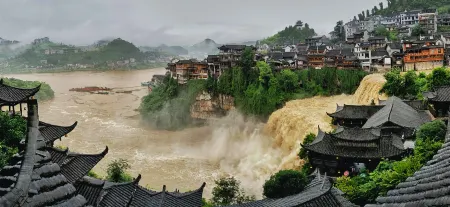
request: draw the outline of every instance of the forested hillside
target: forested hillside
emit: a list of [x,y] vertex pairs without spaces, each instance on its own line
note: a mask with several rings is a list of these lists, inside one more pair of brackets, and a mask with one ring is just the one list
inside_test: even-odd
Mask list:
[[280,31],[276,34],[265,39],[261,40],[261,44],[276,45],[286,44],[290,44],[299,42],[303,42],[306,38],[309,38],[314,36],[317,35],[313,28],[310,28],[308,24],[306,23],[303,25],[305,26],[300,29],[295,26],[289,26],[284,29],[284,30]]

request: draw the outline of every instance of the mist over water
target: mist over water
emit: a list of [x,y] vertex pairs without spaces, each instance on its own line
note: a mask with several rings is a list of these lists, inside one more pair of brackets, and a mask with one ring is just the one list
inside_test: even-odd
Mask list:
[[[203,182],[207,183],[203,197],[210,198],[215,179],[224,176],[235,176],[247,193],[262,198],[262,185],[271,175],[281,169],[289,169],[301,167],[302,162],[297,155],[302,140],[308,132],[317,133],[317,125],[323,130],[331,130],[330,119],[325,112],[334,112],[337,104],[368,104],[367,100],[378,97],[378,92],[384,82],[383,76],[369,75],[363,80],[355,95],[342,95],[327,97],[316,97],[288,102],[283,108],[274,112],[266,124],[246,119],[236,111],[232,111],[225,117],[211,121],[205,126],[185,129],[178,131],[169,131],[153,129],[141,125],[139,114],[135,110],[139,106],[141,97],[148,93],[145,87],[140,87],[140,82],[151,80],[152,74],[165,74],[164,69],[134,71],[81,72],[46,74],[23,74],[10,76],[20,79],[46,81],[55,91],[55,100],[39,103],[39,113],[42,120],[50,123],[62,125],[70,125],[75,121],[79,121],[76,129],[56,145],[68,146],[71,151],[83,153],[100,153],[107,144],[110,152],[93,170],[104,176],[107,164],[114,159],[125,158],[129,160],[131,165],[130,171],[133,176],[142,175],[141,185],[160,191],[165,184],[169,190],[179,189],[183,191],[197,189]],[[134,90],[132,94],[116,94],[104,95],[69,92],[70,88],[88,86],[93,85],[122,89],[126,88]]]

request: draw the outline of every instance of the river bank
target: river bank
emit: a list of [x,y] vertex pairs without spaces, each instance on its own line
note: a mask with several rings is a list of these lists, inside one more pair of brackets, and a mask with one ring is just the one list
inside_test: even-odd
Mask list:
[[168,63],[156,63],[155,65],[151,65],[143,67],[133,68],[112,68],[114,69],[108,68],[83,68],[69,69],[65,68],[43,69],[24,69],[20,70],[14,69],[15,70],[7,69],[0,69],[0,74],[7,75],[19,74],[40,73],[63,73],[80,71],[93,72],[117,71],[126,71],[145,70],[161,68],[162,68]]

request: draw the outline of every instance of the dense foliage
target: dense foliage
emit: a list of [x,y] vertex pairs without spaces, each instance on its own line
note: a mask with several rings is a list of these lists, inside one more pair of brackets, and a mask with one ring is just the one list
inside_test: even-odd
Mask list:
[[[304,146],[313,142],[316,136],[315,134],[311,133],[310,133],[306,135],[302,142],[303,147]],[[301,148],[298,155],[300,159],[304,159],[303,160],[307,159],[307,153],[305,149],[303,148]]]
[[19,143],[26,135],[27,129],[26,124],[26,120],[19,116],[10,116],[4,112],[0,112],[0,168],[4,167],[8,161],[14,154],[18,152]]
[[383,5],[382,1],[380,4],[379,3],[380,7],[375,6],[372,10],[372,14],[377,14],[385,15],[392,14],[398,12],[402,12],[406,10],[422,9],[437,8],[439,13],[440,14],[449,13],[450,4],[450,0],[388,0],[387,3],[387,7]]
[[223,206],[235,204],[239,204],[250,201],[255,200],[255,196],[247,196],[241,188],[240,190],[240,182],[233,177],[229,177],[227,178],[221,178],[215,181],[215,185],[217,185],[213,188],[212,193],[211,204],[204,203],[204,206],[210,205],[217,206]]
[[292,195],[300,193],[305,187],[308,183],[307,175],[305,173],[294,170],[281,170],[275,174],[270,177],[270,179],[266,181],[263,187],[264,191],[263,193],[265,197],[270,198],[281,198]]
[[386,82],[383,86],[380,92],[385,93],[390,96],[396,96],[401,98],[406,99],[422,98],[422,92],[424,92],[432,89],[432,88],[446,85],[450,85],[450,69],[444,68],[442,67],[434,69],[430,74],[421,73],[418,75],[413,71],[408,71],[407,73],[401,74],[400,70],[394,69],[384,75],[386,79]]
[[125,171],[130,168],[130,165],[129,165],[127,160],[121,159],[117,159],[119,160],[114,160],[108,164],[107,171],[107,175],[106,179],[109,181],[114,182],[128,182],[132,181],[133,178]]
[[190,108],[194,101],[197,94],[206,89],[206,80],[189,80],[186,86],[179,86],[177,81],[168,76],[167,75],[162,84],[154,88],[152,92],[143,98],[140,107],[140,111],[143,116],[144,120],[152,126],[157,128],[173,130],[181,128],[191,124],[193,120],[190,115]]
[[339,177],[335,186],[345,193],[345,196],[352,202],[356,204],[363,205],[369,203],[373,203],[378,196],[386,195],[387,191],[391,189],[411,176],[425,164],[429,160],[433,157],[443,144],[446,132],[446,125],[440,120],[435,120],[435,121],[427,123],[421,126],[416,136],[414,154],[399,161],[391,161],[387,160],[380,162],[376,169],[372,172],[361,172],[358,176],[352,177]]
[[285,29],[272,36],[265,39],[261,40],[261,44],[276,45],[293,44],[296,42],[300,42],[305,41],[306,38],[309,38],[314,36],[317,35],[314,29],[310,28],[308,24],[306,22],[303,28],[299,29],[294,26],[289,26],[285,28]]
[[54,92],[51,88],[50,85],[44,82],[34,81],[26,81],[13,78],[3,78],[4,83],[7,85],[20,88],[33,88],[39,85],[41,85],[39,92],[36,95],[36,99],[43,101],[48,100],[54,98]]

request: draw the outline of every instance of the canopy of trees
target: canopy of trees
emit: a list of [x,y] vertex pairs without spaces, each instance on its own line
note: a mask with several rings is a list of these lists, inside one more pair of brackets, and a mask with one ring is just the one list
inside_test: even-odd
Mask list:
[[386,79],[386,82],[383,86],[380,92],[385,93],[390,96],[396,96],[401,98],[406,99],[422,98],[422,92],[428,91],[434,87],[442,86],[446,85],[450,85],[450,69],[444,68],[442,67],[434,69],[430,74],[421,73],[418,75],[413,71],[409,71],[405,74],[401,74],[399,69],[394,69],[384,75]]
[[308,24],[306,22],[303,27],[299,29],[294,26],[289,26],[287,27],[283,30],[272,36],[265,39],[261,40],[261,44],[278,45],[283,45],[287,43],[290,44],[294,44],[303,41],[307,38],[313,37],[313,36],[317,35],[314,29],[310,28]]
[[282,198],[288,196],[297,194],[301,192],[305,187],[308,183],[307,175],[305,173],[294,170],[282,170],[271,176],[269,180],[266,181],[263,187],[264,191],[264,196],[268,198]]

